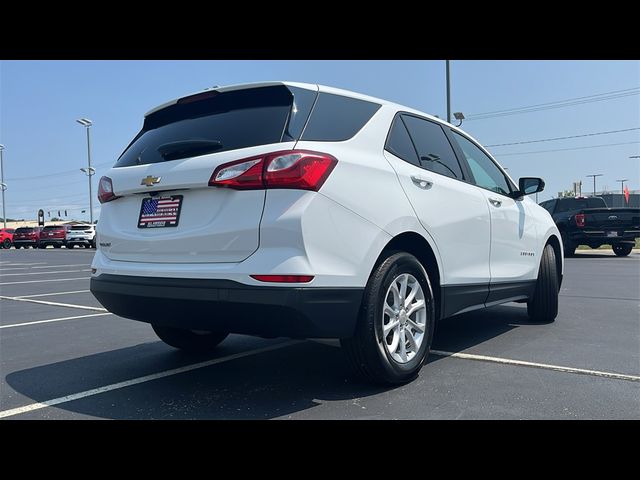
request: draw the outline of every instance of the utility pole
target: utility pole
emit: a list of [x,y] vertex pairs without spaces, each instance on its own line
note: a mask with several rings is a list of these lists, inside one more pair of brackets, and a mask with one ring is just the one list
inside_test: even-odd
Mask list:
[[451,123],[451,114],[450,91],[450,61],[446,59],[446,91],[447,113],[447,122]]
[[92,185],[92,176],[95,172],[95,169],[91,165],[91,158],[90,135],[90,129],[92,125],[92,121],[86,118],[76,119],[76,122],[85,127],[86,131],[87,141],[87,150],[88,168],[81,168],[80,170],[88,176],[89,190],[89,203],[90,223],[93,224],[93,208]]
[[603,174],[593,174],[589,175],[586,175],[586,177],[593,177],[593,195],[595,198],[596,194],[596,177],[603,176]]
[[616,182],[621,182],[621,194],[622,192],[621,201],[621,205],[623,208],[625,204],[624,199],[624,182],[629,180],[627,179],[618,179],[620,180],[616,180]]
[[0,144],[0,188],[2,192],[2,211],[4,227],[5,228],[7,227],[6,216],[5,191],[8,188],[4,182],[3,167],[3,155],[4,145]]

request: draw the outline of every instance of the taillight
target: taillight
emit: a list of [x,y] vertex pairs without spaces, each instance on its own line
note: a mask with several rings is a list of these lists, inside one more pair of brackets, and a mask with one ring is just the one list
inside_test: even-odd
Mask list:
[[263,157],[254,157],[224,164],[217,167],[214,172],[209,181],[209,186],[214,186],[227,187],[240,190],[253,189],[260,189],[264,187],[263,182]]
[[337,159],[331,155],[325,153],[302,150],[276,152],[223,164],[216,168],[209,181],[210,186],[228,187],[241,190],[246,189],[280,189],[299,189],[315,191],[319,190],[337,164]]
[[315,277],[310,275],[249,275],[253,278],[259,281],[265,282],[288,283],[308,283]]
[[576,226],[581,228],[585,227],[585,214],[576,214],[575,216],[575,220]]
[[112,180],[108,177],[104,176],[100,178],[98,192],[98,199],[100,203],[104,203],[109,202],[118,198],[114,193],[113,190]]

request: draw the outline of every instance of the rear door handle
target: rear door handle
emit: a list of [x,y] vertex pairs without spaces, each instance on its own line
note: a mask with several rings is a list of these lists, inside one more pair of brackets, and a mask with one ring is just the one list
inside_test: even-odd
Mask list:
[[502,201],[498,199],[493,198],[489,198],[489,202],[495,207],[499,207],[502,205]]
[[429,189],[433,186],[433,182],[431,180],[421,177],[412,175],[411,178],[412,182],[418,187],[425,190]]

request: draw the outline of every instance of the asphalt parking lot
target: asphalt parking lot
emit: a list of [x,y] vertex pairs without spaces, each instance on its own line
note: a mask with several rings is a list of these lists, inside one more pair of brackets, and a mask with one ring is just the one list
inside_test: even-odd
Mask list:
[[524,419],[640,419],[640,253],[636,250],[628,258],[617,258],[609,252],[579,252],[576,258],[566,259],[565,279],[560,294],[560,314],[554,324],[530,324],[523,305],[511,304],[459,316],[439,324],[430,358],[416,381],[397,388],[372,387],[352,377],[340,349],[326,343],[256,338],[232,334],[208,357],[192,357],[175,350],[159,341],[149,326],[106,313],[88,291],[92,250],[13,250],[0,250],[0,418],[27,419]]

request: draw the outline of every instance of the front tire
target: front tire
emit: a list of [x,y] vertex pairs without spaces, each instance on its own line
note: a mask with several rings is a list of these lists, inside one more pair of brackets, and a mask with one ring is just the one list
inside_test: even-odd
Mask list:
[[212,350],[228,336],[228,333],[196,331],[163,326],[152,324],[152,328],[160,339],[165,343],[175,348],[183,350],[190,353],[200,353]]
[[8,239],[4,239],[2,243],[2,248],[6,249],[10,249],[11,247],[11,240],[7,238]]
[[370,381],[381,384],[402,384],[414,379],[428,356],[433,336],[435,317],[433,293],[427,273],[416,257],[408,253],[401,252],[392,254],[379,264],[372,273],[365,289],[355,334],[352,338],[341,339],[341,343],[356,373]]
[[621,256],[619,257],[627,256],[631,253],[633,246],[630,244],[618,244],[612,246],[613,252],[614,252],[616,256]]
[[554,248],[548,244],[544,248],[538,274],[534,295],[527,303],[527,311],[531,321],[539,323],[549,323],[554,321],[558,312],[558,305],[559,283],[555,253]]

